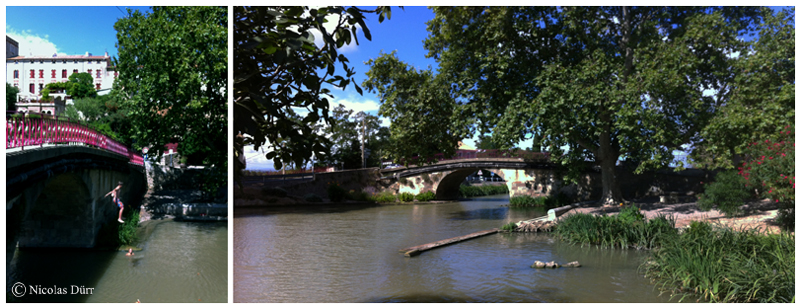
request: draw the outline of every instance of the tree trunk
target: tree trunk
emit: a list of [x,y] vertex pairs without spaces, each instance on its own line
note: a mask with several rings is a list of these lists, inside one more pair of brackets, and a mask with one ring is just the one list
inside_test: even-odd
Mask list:
[[[618,204],[625,201],[622,197],[621,191],[618,184],[616,173],[616,162],[619,156],[619,150],[612,145],[610,133],[607,131],[601,133],[599,137],[599,154],[598,156],[601,167],[602,192],[601,203],[605,206],[620,205]],[[601,113],[601,119],[603,116]]]
[[601,203],[605,206],[619,205],[621,203],[626,202],[622,197],[616,174],[615,159],[610,158],[608,159],[601,159],[601,165],[602,191]]

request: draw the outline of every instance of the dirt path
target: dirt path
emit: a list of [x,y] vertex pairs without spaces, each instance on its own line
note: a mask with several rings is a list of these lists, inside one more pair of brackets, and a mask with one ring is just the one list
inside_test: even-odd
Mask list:
[[[781,231],[775,221],[778,211],[776,206],[768,200],[756,201],[748,203],[745,207],[745,214],[738,217],[728,218],[716,209],[709,211],[701,211],[697,206],[696,202],[672,204],[663,204],[658,202],[658,200],[642,200],[642,202],[635,202],[635,204],[648,219],[662,215],[673,216],[676,221],[676,227],[681,228],[689,225],[690,221],[707,221],[713,224],[723,225],[737,229],[745,228],[749,229],[756,228],[772,233],[777,233]],[[619,213],[620,207],[604,207],[587,205],[583,207],[575,208],[564,214],[567,215],[574,213],[587,213],[599,215],[605,213],[609,215]]]

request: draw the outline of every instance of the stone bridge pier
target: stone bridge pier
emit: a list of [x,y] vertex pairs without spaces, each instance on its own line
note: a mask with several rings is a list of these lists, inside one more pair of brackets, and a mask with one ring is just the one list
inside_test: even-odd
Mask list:
[[124,182],[120,199],[127,205],[138,204],[147,186],[143,174],[131,166],[127,173],[123,170],[80,169],[53,175],[37,182],[26,185],[24,189],[7,198],[6,208],[7,214],[7,228],[16,229],[19,248],[54,247],[87,248],[94,246],[99,231],[102,225],[108,223],[117,223],[118,207],[112,203],[111,197],[103,197],[121,181]]

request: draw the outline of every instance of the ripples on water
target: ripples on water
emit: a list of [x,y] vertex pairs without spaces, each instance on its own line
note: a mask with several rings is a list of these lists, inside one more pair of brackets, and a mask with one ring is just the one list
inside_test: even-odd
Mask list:
[[[443,204],[370,206],[352,207],[341,206],[298,209],[272,209],[236,211],[234,235],[234,302],[654,302],[665,301],[636,270],[644,254],[637,251],[582,248],[563,244],[544,234],[495,234],[428,251],[414,258],[407,258],[397,251],[404,248],[498,227],[506,223],[541,216],[542,212],[499,207],[508,200],[495,197]],[[566,262],[577,260],[585,267],[574,269],[531,269],[530,265],[536,260]]]
[[92,295],[65,295],[23,296],[19,301],[42,302],[134,302],[138,299],[143,303],[154,302],[227,302],[227,222],[206,223],[158,221],[149,235],[139,246],[144,249],[133,256],[126,256],[124,252],[33,250],[18,251],[10,283],[18,281],[28,284],[64,287],[75,285],[95,288]]

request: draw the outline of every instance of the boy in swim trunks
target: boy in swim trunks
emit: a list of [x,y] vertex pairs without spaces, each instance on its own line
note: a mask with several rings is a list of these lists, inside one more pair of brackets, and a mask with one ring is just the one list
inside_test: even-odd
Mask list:
[[124,208],[124,204],[120,201],[119,196],[122,184],[124,184],[120,181],[119,180],[118,185],[118,186],[104,196],[105,197],[109,195],[112,195],[112,199],[115,204],[119,207],[119,213],[118,222],[123,223],[125,222],[121,219],[121,218]]

